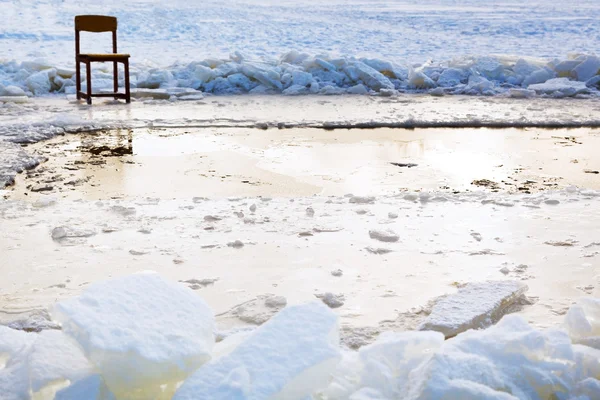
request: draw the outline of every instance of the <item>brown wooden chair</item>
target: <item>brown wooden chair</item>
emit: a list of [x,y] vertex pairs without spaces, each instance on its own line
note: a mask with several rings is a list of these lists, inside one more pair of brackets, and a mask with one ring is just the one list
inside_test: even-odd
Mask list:
[[[77,99],[85,98],[88,104],[92,104],[92,97],[112,97],[115,99],[125,99],[126,103],[130,103],[129,59],[130,55],[117,53],[117,17],[94,15],[80,15],[75,17],[75,34],[76,56],[76,81]],[[80,54],[80,31],[95,32],[112,32],[113,54]],[[91,62],[113,62],[114,93],[92,94],[91,67]],[[123,63],[124,67],[125,85],[125,93],[119,93],[118,84],[118,63]],[[87,93],[81,92],[81,73],[80,68],[82,62],[86,65],[86,71]]]

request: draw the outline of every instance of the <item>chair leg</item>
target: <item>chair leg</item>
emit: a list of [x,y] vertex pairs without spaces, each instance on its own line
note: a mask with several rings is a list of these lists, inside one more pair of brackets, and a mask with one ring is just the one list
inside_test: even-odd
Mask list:
[[91,70],[91,63],[88,61],[86,64],[86,74],[87,80],[86,78],[87,84],[87,104],[91,105],[92,103],[92,91]]
[[128,60],[124,60],[124,67],[125,87],[126,103],[130,103],[131,102],[130,93],[130,86],[129,71],[129,67]]
[[81,82],[80,61],[76,59],[76,94],[77,100],[80,100],[81,98],[80,91],[81,93]]
[[[118,64],[115,60],[115,62],[113,62],[113,71],[114,89],[114,93],[117,93],[118,91]],[[113,98],[116,100],[119,98],[116,96]]]

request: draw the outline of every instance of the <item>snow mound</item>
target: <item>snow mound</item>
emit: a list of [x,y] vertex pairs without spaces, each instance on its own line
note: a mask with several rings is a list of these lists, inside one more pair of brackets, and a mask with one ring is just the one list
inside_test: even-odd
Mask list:
[[330,371],[334,369],[340,358],[337,316],[322,304],[314,302],[303,305],[287,307],[253,333],[243,342],[227,355],[204,366],[187,379],[174,396],[172,400],[199,399],[265,399],[269,398],[290,399],[304,399],[314,391],[327,385]]
[[166,391],[173,390],[176,383],[184,379],[200,366],[209,360],[214,341],[213,335],[214,319],[212,312],[205,302],[188,289],[180,285],[168,282],[153,273],[142,273],[92,285],[79,297],[58,303],[54,309],[53,316],[62,323],[64,332],[80,344],[89,360],[103,377],[110,390],[119,398],[146,398],[161,391],[161,385],[167,385]]
[[442,333],[448,338],[470,329],[486,328],[499,319],[521,300],[528,287],[522,283],[515,281],[491,281],[482,283],[471,283],[459,289],[457,293],[446,296],[437,301],[427,319],[419,326],[418,330],[434,330]]

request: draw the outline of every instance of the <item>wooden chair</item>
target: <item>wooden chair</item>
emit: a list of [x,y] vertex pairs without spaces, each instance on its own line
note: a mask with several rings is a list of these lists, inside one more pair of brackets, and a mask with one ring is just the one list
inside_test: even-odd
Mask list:
[[[112,97],[115,99],[125,99],[126,103],[130,103],[129,61],[130,54],[117,54],[117,17],[94,15],[80,15],[75,17],[75,34],[76,56],[76,81],[77,99],[85,98],[88,104],[92,104],[92,97]],[[80,31],[95,32],[112,32],[113,54],[80,54]],[[114,93],[92,94],[91,67],[91,62],[113,62]],[[119,93],[118,88],[118,63],[123,63],[124,67],[125,83],[125,93]],[[80,68],[82,62],[86,65],[86,71],[87,93],[81,92],[81,73]]]

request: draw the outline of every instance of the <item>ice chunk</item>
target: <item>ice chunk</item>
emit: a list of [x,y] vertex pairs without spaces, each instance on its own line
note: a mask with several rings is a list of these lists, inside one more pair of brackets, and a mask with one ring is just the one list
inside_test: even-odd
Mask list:
[[529,85],[529,89],[535,90],[538,93],[557,95],[562,97],[566,96],[570,96],[589,91],[585,83],[585,82],[572,81],[567,78],[555,78],[549,80],[544,83]]
[[578,383],[574,391],[574,396],[582,396],[573,399],[588,400],[600,399],[600,382],[596,379],[592,378],[588,378]]
[[394,333],[388,332],[381,335],[375,343],[364,347],[359,350],[360,357],[363,365],[360,381],[361,386],[374,388],[387,398],[402,398],[410,372],[422,363],[430,359],[435,351],[439,349],[444,342],[444,336],[438,332],[410,332]]
[[422,72],[411,69],[408,76],[408,83],[409,87],[419,89],[424,89],[431,88],[435,87],[435,82],[430,78]]
[[565,317],[564,326],[574,343],[580,343],[600,349],[600,299],[592,298],[580,298],[575,305],[571,306]]
[[441,332],[448,338],[470,329],[478,329],[487,327],[497,321],[521,300],[528,288],[525,284],[515,281],[489,281],[481,283],[471,283],[459,289],[457,293],[444,297],[437,301],[427,319],[419,326],[418,330],[433,330]]
[[553,78],[554,78],[555,74],[551,71],[547,69],[540,69],[534,72],[533,72],[524,79],[522,83],[522,87],[528,87],[533,84],[543,83]]
[[263,68],[253,64],[246,64],[241,68],[241,72],[248,77],[256,80],[260,82],[267,87],[276,88],[274,89],[282,90],[282,85],[280,81],[280,75],[273,69]]
[[303,86],[294,84],[282,92],[284,95],[288,95],[290,96],[295,95],[306,94],[308,91],[306,86]]
[[88,376],[92,373],[91,365],[85,357],[82,350],[77,343],[67,336],[62,331],[56,330],[46,330],[38,334],[34,343],[29,352],[28,362],[29,366],[31,389],[33,393],[38,393],[47,386],[51,386],[62,383],[66,381],[75,381]]
[[72,380],[77,380],[90,374],[90,365],[77,344],[58,330],[49,330],[36,334],[19,331],[0,326],[0,395],[6,395],[1,399],[29,399],[29,392],[42,398],[52,398],[57,385],[65,384]]
[[214,342],[213,335],[214,319],[211,311],[204,301],[188,289],[178,284],[167,282],[154,273],[142,273],[90,285],[81,296],[58,303],[54,309],[54,317],[63,324],[63,331],[79,342],[88,358],[95,366],[112,392],[119,398],[148,398],[161,391],[161,384],[171,388],[211,358],[210,353]]
[[465,77],[464,71],[458,69],[452,68],[448,68],[443,71],[438,78],[437,82],[438,86],[445,87],[453,87],[461,84]]
[[15,86],[8,86],[4,87],[0,84],[0,96],[10,96],[8,97],[17,96],[26,96],[25,91],[19,87]]
[[201,399],[281,399],[298,400],[303,399],[318,389],[326,386],[331,372],[340,359],[337,316],[321,303],[314,302],[303,305],[287,307],[258,329],[245,341],[237,346],[231,353],[202,367],[186,380],[174,396],[172,400]]
[[564,332],[556,331],[546,332],[534,330],[521,317],[513,315],[504,317],[498,324],[484,331],[469,331],[445,342],[441,349],[428,361],[421,365],[410,373],[406,398],[413,400],[440,399],[542,399],[552,398],[556,394],[565,394],[572,390],[574,383],[574,376],[570,370],[574,360],[568,337]]
[[351,94],[355,94],[362,95],[368,94],[368,90],[365,86],[361,84],[357,84],[357,85],[351,87],[347,89],[347,93]]
[[399,239],[399,237],[394,231],[390,230],[370,230],[369,233],[370,238],[380,241],[385,242],[397,242]]
[[474,67],[482,76],[488,79],[495,80],[502,80],[504,71],[504,67],[499,61],[499,60],[493,57],[483,57],[479,59]]
[[530,98],[534,96],[535,96],[536,92],[533,90],[525,89],[511,88],[509,91],[509,96],[512,98]]
[[141,99],[169,99],[171,95],[166,89],[153,88],[132,88],[130,91],[131,97]]
[[40,95],[49,93],[52,88],[52,84],[51,80],[56,74],[56,69],[51,68],[43,71],[37,72],[29,76],[25,81],[25,83],[31,92],[32,92],[36,95]]
[[582,62],[579,60],[565,60],[560,62],[554,66],[554,69],[559,77],[571,77],[573,76],[572,71]]
[[100,375],[94,374],[80,380],[57,392],[54,400],[116,400],[114,396],[106,386]]
[[477,75],[471,75],[468,80],[467,88],[466,86],[465,91],[468,94],[482,94],[489,95],[494,94],[494,84],[484,77]]
[[292,74],[292,80],[294,85],[297,85],[301,86],[306,87],[313,81],[313,77],[311,73],[300,71],[294,71]]
[[587,81],[593,77],[600,74],[600,58],[596,56],[587,56],[583,62],[582,62],[573,69],[572,74],[573,78],[579,81]]
[[356,62],[353,66],[359,79],[368,87],[376,91],[380,91],[382,89],[394,89],[394,86],[388,78],[373,68],[361,62]]
[[248,77],[243,74],[239,73],[236,73],[231,75],[227,77],[227,79],[231,85],[241,88],[245,91],[247,92],[256,87],[256,84],[251,81]]
[[216,76],[215,71],[211,68],[206,67],[203,65],[196,65],[196,68],[194,72],[194,76],[202,83],[210,82],[211,81],[216,78]]

